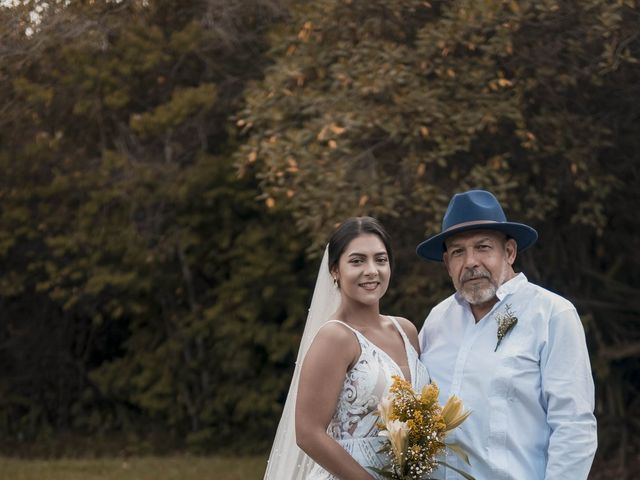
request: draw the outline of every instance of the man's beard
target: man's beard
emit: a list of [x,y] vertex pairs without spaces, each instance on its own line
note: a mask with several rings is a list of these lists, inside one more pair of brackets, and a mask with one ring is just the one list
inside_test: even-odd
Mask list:
[[[489,272],[485,270],[477,268],[473,270],[466,270],[461,277],[459,291],[461,295],[469,304],[474,305],[487,303],[496,297],[496,293],[499,285],[494,282]],[[478,284],[471,284],[466,282],[470,279],[486,278],[488,282],[481,282]]]

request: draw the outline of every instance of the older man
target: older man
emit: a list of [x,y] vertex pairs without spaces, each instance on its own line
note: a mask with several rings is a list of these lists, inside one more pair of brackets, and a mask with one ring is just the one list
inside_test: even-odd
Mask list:
[[[421,358],[428,368],[433,381],[439,385],[442,403],[451,395],[458,395],[473,414],[448,438],[448,442],[458,442],[469,454],[471,467],[450,455],[447,460],[453,466],[470,472],[478,480],[583,480],[587,478],[597,445],[593,382],[583,327],[574,306],[564,298],[529,282],[523,273],[515,273],[513,266],[517,253],[532,245],[537,240],[537,232],[529,226],[508,221],[497,199],[489,191],[473,190],[453,196],[443,220],[442,232],[421,243],[417,249],[418,255],[426,259],[444,263],[457,292],[433,308],[420,332]],[[438,471],[435,477],[446,480],[463,478],[451,469]]]

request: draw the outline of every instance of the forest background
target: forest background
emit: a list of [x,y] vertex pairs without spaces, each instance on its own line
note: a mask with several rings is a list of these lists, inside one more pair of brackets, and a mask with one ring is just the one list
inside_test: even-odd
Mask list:
[[634,0],[461,0],[457,1],[379,0],[124,0],[4,0],[0,12],[0,454],[21,456],[103,454],[267,452],[279,419],[323,246],[336,223],[351,215],[374,215],[392,232],[398,266],[383,310],[408,316],[419,328],[430,308],[452,292],[444,268],[420,261],[413,252],[418,242],[436,231],[451,194],[469,188],[487,188],[500,197],[509,218],[535,226],[541,236],[537,244],[518,258],[518,267],[533,281],[567,297],[577,306],[586,330],[596,384],[599,448],[592,478],[635,478],[640,471],[640,243],[638,232],[640,149],[640,8]]

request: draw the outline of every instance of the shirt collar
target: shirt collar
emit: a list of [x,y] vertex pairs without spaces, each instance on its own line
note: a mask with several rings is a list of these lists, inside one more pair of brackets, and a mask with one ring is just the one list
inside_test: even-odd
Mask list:
[[523,272],[518,274],[500,286],[497,291],[496,294],[500,302],[507,296],[515,292],[523,285],[527,282],[527,279]]

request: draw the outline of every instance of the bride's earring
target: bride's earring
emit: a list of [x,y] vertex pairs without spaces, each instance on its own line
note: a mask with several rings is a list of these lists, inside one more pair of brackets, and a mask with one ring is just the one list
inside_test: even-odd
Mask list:
[[337,277],[333,277],[333,283],[335,288],[338,289],[339,287],[339,285]]

